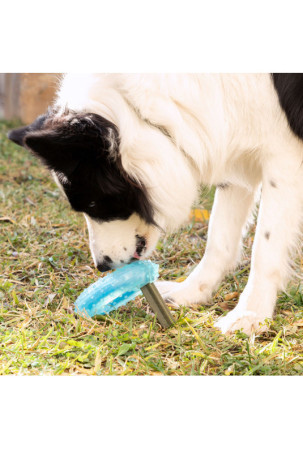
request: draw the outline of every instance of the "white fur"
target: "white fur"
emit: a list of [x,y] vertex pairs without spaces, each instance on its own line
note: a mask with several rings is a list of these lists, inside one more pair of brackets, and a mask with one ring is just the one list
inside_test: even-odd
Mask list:
[[[67,75],[63,79],[56,103],[63,111],[65,107],[78,111],[84,110],[102,115],[117,126],[120,134],[120,152],[123,166],[129,175],[145,185],[155,211],[155,221],[168,232],[176,230],[187,220],[190,209],[197,196],[201,184],[213,185],[228,183],[226,188],[217,190],[210,222],[206,252],[200,263],[184,283],[159,283],[162,294],[180,304],[207,303],[224,274],[235,267],[241,254],[241,237],[254,203],[258,187],[262,184],[261,201],[249,280],[236,308],[216,324],[224,333],[242,328],[247,333],[258,328],[260,322],[272,317],[278,290],[285,288],[290,273],[289,264],[291,253],[296,246],[300,230],[303,201],[303,144],[290,130],[268,74],[205,74],[201,75],[173,74],[108,74],[83,76]],[[123,257],[123,247],[129,248],[129,255],[135,248],[134,233],[139,225],[142,236],[151,235],[145,257],[150,254],[159,235],[135,216],[128,220],[99,224],[87,218],[91,250],[95,261],[99,254],[107,254],[118,263]]]
[[113,262],[115,267],[121,266],[130,261],[136,251],[136,235],[144,236],[147,242],[146,249],[142,255],[142,258],[147,258],[153,250],[159,238],[160,232],[155,226],[148,226],[137,214],[133,214],[126,220],[116,220],[101,223],[92,219],[84,213],[88,228],[90,243],[90,248],[96,267],[104,258],[104,256],[110,256]]

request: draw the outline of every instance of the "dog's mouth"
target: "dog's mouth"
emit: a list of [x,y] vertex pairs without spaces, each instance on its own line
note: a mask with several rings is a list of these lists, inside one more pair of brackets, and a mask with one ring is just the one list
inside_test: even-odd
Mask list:
[[138,235],[136,235],[136,249],[131,260],[132,261],[138,260],[141,259],[142,255],[145,251],[147,247],[147,245],[146,238],[142,236]]

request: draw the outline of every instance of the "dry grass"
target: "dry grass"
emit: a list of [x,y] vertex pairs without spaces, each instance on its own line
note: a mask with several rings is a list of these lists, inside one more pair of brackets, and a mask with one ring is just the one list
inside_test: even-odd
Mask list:
[[[182,308],[173,312],[177,320],[176,325],[165,332],[159,327],[144,298],[139,298],[100,321],[77,318],[73,313],[73,303],[81,291],[100,276],[93,267],[88,248],[86,227],[82,216],[74,213],[60,196],[59,191],[46,170],[29,154],[8,141],[5,136],[7,127],[13,125],[1,123],[0,128],[0,266],[0,374],[106,375],[268,375],[301,374],[303,369],[303,305],[301,284],[294,284],[287,295],[283,294],[279,298],[276,317],[266,335],[249,338],[240,332],[228,337],[222,335],[213,326],[215,319],[234,307],[237,297],[246,283],[249,269],[249,258],[244,259],[241,269],[225,279],[215,296],[215,304],[209,307]],[[178,279],[188,274],[199,260],[205,245],[207,223],[192,223],[178,234],[163,237],[152,259],[160,264],[160,271],[162,279]],[[210,209],[211,192],[203,203],[203,208]],[[248,257],[253,237],[249,234],[246,240]]]

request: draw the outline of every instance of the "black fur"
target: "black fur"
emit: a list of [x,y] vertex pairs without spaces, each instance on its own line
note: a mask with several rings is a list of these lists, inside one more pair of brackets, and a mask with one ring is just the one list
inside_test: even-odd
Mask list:
[[15,143],[21,146],[24,146],[24,139],[27,134],[32,131],[40,130],[42,127],[47,117],[47,114],[45,114],[40,116],[30,125],[22,127],[12,130],[8,133],[8,138],[14,142]]
[[118,131],[114,124],[96,114],[88,113],[57,116],[50,113],[38,118],[32,125],[14,130],[9,133],[8,137],[16,143],[30,149],[47,167],[55,172],[62,186],[73,209],[85,213],[95,220],[108,221],[118,219],[127,219],[132,213],[136,213],[148,223],[154,223],[153,212],[145,187],[130,179],[122,167],[119,151],[119,140]]
[[291,129],[299,138],[303,139],[303,74],[299,73],[276,73],[272,74],[273,82],[278,95],[280,104],[286,115]]

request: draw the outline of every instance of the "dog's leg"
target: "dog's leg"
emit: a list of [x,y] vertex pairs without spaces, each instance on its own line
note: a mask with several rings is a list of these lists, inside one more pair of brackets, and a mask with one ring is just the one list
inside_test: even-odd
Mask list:
[[298,240],[300,227],[302,220],[302,182],[303,178],[302,161],[303,156],[302,147],[297,150],[290,147],[290,141],[288,150],[284,150],[283,154],[278,154],[268,161],[263,173],[262,194],[257,226],[252,255],[251,270],[248,282],[235,309],[219,320],[215,325],[225,333],[241,329],[248,334],[255,330],[264,331],[267,325],[258,325],[267,318],[272,318],[278,290],[285,288],[289,273],[289,257]]
[[254,194],[246,189],[241,187],[230,185],[223,185],[217,188],[209,225],[207,245],[203,259],[195,269],[185,281],[180,283],[168,282],[158,282],[157,286],[164,298],[172,300],[174,303],[186,305],[187,304],[200,303],[207,304],[211,299],[212,293],[220,282],[225,274],[235,266],[241,254],[242,231],[253,205],[254,198]]

